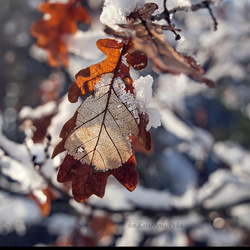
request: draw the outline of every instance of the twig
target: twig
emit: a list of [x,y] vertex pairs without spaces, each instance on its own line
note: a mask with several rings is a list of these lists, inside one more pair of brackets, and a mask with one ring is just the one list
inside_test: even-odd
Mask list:
[[214,31],[218,30],[217,29],[218,23],[215,17],[209,4],[208,2],[207,4],[207,8],[212,19],[214,23]]
[[[183,11],[187,12],[188,10],[195,11],[196,11],[203,8],[207,8],[211,17],[213,21],[213,27],[215,32],[217,29],[218,23],[214,15],[210,6],[211,2],[210,4],[211,1],[207,0],[208,1],[203,1],[200,3],[189,6],[179,6],[170,10],[168,10],[166,6],[166,1],[168,0],[164,0],[164,11],[158,15],[152,16],[151,20],[154,21],[159,21],[163,19],[166,20],[169,25],[173,27],[170,20],[170,14],[173,14],[178,12]],[[176,40],[178,40],[180,39],[180,35],[176,34]],[[174,30],[173,32],[175,33]]]
[[[151,17],[151,20],[154,21],[163,19],[166,20],[169,26],[174,28],[174,25],[172,25],[170,17],[170,13],[166,6],[167,0],[164,0],[163,6],[164,4],[164,10],[161,14],[154,16]],[[176,41],[181,39],[180,33],[179,35],[174,29],[170,31],[174,32],[175,38]]]

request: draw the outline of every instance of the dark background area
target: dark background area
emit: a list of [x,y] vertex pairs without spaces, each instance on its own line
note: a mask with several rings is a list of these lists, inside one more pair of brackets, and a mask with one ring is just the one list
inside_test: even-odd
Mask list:
[[22,107],[28,105],[32,107],[38,106],[41,102],[39,91],[39,86],[43,80],[48,77],[52,70],[46,63],[39,62],[30,56],[30,49],[35,40],[29,33],[31,25],[34,21],[42,17],[42,14],[37,10],[36,6],[41,1],[30,1],[0,0],[0,31],[1,35],[0,44],[0,55],[1,59],[0,64],[0,109],[3,115],[4,123],[3,131],[6,136],[12,140],[20,142],[23,138],[22,133],[19,132],[18,127],[19,123],[18,118],[18,113]]

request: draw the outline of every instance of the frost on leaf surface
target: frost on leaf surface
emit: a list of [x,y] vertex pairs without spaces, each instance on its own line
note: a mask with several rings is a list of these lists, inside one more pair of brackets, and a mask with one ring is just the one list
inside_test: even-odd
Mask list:
[[[138,125],[138,119],[135,118],[133,113],[135,102],[132,97],[123,93],[124,89],[120,89],[125,85],[121,80],[118,84],[122,87],[116,87],[116,91],[112,88],[106,93],[96,96],[89,96],[77,110],[76,122],[76,126],[73,131],[68,137],[65,142],[65,147],[68,151],[68,153],[83,164],[87,164],[94,167],[98,171],[103,171],[111,169],[115,169],[126,163],[133,153],[129,140],[129,136],[132,134],[137,137],[139,132]],[[125,96],[126,99],[123,103],[120,98]]]
[[101,23],[105,25],[107,25],[113,29],[119,31],[121,31],[121,29],[117,24],[126,22],[126,16],[130,14],[135,8],[138,8],[142,7],[145,1],[143,0],[105,0],[102,12],[100,18]]

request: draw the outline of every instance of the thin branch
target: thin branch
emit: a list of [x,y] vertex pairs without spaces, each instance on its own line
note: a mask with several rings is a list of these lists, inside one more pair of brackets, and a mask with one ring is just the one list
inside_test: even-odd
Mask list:
[[207,8],[212,19],[214,23],[214,31],[218,30],[217,29],[218,23],[214,15],[210,6],[210,1],[204,1],[198,4],[192,5],[191,8],[192,11],[196,11],[202,8]]
[[217,29],[218,23],[213,13],[209,3],[207,3],[207,8],[212,19],[214,23],[214,31],[218,30]]
[[[179,6],[174,8],[170,10],[167,9],[166,4],[167,0],[164,0],[164,11],[158,15],[152,16],[151,20],[154,21],[159,21],[163,19],[166,20],[169,25],[173,27],[170,20],[170,14],[173,14],[178,12],[185,11],[186,12],[190,10],[192,11],[196,11],[200,9],[204,8],[208,9],[210,15],[213,21],[213,27],[215,32],[217,29],[218,23],[214,15],[210,5],[211,4],[211,0],[203,1],[200,3],[191,5],[191,7],[189,6]],[[176,34],[174,34],[178,36],[176,36],[176,40],[178,40],[180,39],[180,35]],[[173,32],[175,33],[174,30]]]
[[171,22],[170,15],[170,13],[166,6],[167,0],[164,0],[163,6],[164,4],[164,10],[161,14],[154,16],[151,17],[151,21],[159,20],[163,19],[166,20],[166,21],[170,27],[173,27],[173,29],[171,30],[174,34],[175,35],[175,39],[176,41],[181,39],[180,33],[179,35],[176,31],[175,32],[174,26]]

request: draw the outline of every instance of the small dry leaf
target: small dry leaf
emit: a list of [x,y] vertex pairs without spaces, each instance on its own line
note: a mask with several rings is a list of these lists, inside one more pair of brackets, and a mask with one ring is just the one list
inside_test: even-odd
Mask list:
[[45,217],[49,216],[49,214],[51,210],[51,201],[54,197],[53,191],[49,188],[44,188],[46,189],[37,190],[35,190],[30,194],[30,198],[37,204],[40,209],[43,216]]
[[45,2],[40,5],[39,8],[41,12],[46,14],[43,20],[38,21],[32,25],[31,30],[31,35],[37,38],[37,45],[42,48],[46,50],[48,54],[48,60],[49,64],[53,67],[58,67],[62,64],[68,68],[68,53],[66,45],[63,40],[62,36],[67,33],[74,34],[77,30],[77,21],[80,21],[89,25],[90,21],[90,17],[88,13],[85,9],[81,4],[80,0],[70,0],[67,4],[57,3],[53,3]]

